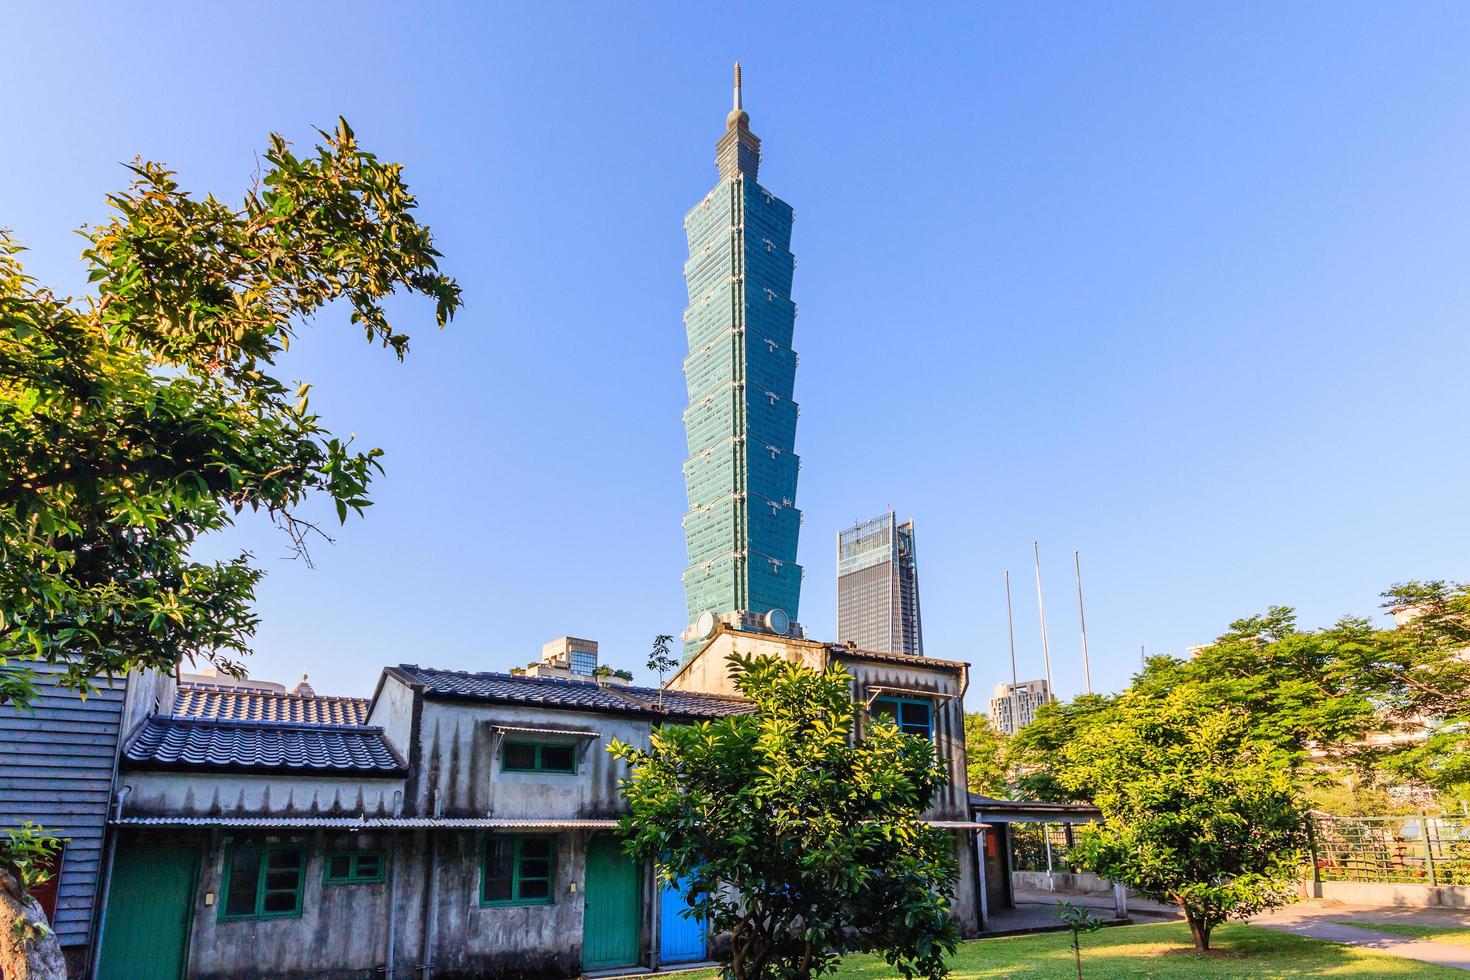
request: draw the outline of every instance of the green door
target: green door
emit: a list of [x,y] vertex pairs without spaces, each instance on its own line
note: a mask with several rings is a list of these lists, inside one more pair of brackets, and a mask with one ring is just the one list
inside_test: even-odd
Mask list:
[[195,878],[200,856],[196,845],[123,844],[119,845],[114,858],[97,979],[104,980],[176,980],[184,976]]
[[641,886],[638,865],[624,853],[617,841],[605,836],[595,836],[589,842],[586,859],[583,958],[585,969],[597,969],[633,965],[639,962],[641,927]]

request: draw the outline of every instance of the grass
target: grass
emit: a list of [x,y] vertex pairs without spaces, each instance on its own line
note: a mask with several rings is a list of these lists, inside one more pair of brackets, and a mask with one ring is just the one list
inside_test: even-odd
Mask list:
[[1440,925],[1428,926],[1356,920],[1343,920],[1337,923],[1411,938],[1435,941],[1470,947],[1470,927]]
[[[1465,978],[1461,971],[1242,924],[1227,924],[1214,930],[1211,957],[1194,956],[1187,927],[1183,922],[1108,928],[1083,937],[1083,973],[1085,980],[1120,980],[1124,978],[1256,978],[1343,977]],[[950,961],[953,980],[1005,980],[1009,978],[1075,978],[1075,967],[1067,933],[1037,935],[968,941]],[[840,978],[891,978],[899,974],[880,960],[865,956],[849,957],[836,976]],[[692,975],[700,980],[715,980],[717,972],[707,971]]]

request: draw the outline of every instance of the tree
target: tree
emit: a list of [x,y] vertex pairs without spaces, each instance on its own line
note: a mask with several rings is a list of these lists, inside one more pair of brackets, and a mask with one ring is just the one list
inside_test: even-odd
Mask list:
[[1254,721],[1244,710],[1224,709],[1192,685],[1160,695],[1134,690],[1117,697],[1106,712],[1097,713],[1055,760],[1057,781],[1080,798],[1092,800],[1102,811],[1103,825],[1086,828],[1070,855],[1073,862],[1106,878],[1123,883],[1156,900],[1173,902],[1183,907],[1198,952],[1208,951],[1211,929],[1229,917],[1243,918],[1292,901],[1306,843],[1306,813],[1295,792],[1290,754],[1253,737]]
[[615,741],[609,750],[632,767],[620,790],[630,809],[619,825],[629,853],[654,861],[661,886],[682,889],[693,915],[707,918],[716,931],[730,934],[731,953],[723,975],[734,980],[802,980],[834,971],[844,954],[877,951],[903,976],[940,977],[946,972],[943,957],[957,946],[957,931],[948,911],[957,873],[946,836],[918,819],[946,778],[944,765],[928,739],[903,734],[889,721],[866,717],[859,731],[859,712],[850,699],[850,677],[840,665],[821,673],[801,664],[732,654],[729,659],[737,690],[753,703],[754,712],[686,726],[666,726],[654,732],[646,751]]
[[1379,642],[1361,645],[1344,658],[1357,683],[1372,694],[1391,723],[1422,732],[1423,738],[1388,747],[1369,747],[1357,753],[1361,762],[1451,795],[1470,789],[1470,585],[1415,581],[1395,586],[1385,592],[1383,606],[1402,618],[1402,626],[1377,634]]
[[208,564],[189,557],[196,539],[231,523],[242,510],[263,511],[283,528],[297,554],[308,557],[307,538],[324,534],[301,510],[311,497],[330,499],[339,522],[369,506],[368,485],[381,470],[380,449],[358,450],[326,429],[308,405],[309,386],[284,383],[275,364],[303,320],[342,302],[368,338],[404,357],[409,338],[392,327],[382,301],[397,290],[431,296],[442,327],[461,305],[459,285],[439,271],[429,229],[417,222],[401,168],[362,150],[343,120],[311,156],[297,157],[281,136],[270,136],[262,175],[239,207],[189,196],[159,163],[134,162],[131,188],[108,198],[114,214],[103,226],[84,230],[86,262],[96,295],[62,299],[24,274],[14,240],[0,232],[0,618],[0,702],[27,703],[35,694],[30,661],[66,664],[64,683],[86,691],[93,678],[202,659],[236,674],[257,622],[251,604],[260,573],[247,554]]
[[994,728],[985,714],[977,712],[966,712],[965,717],[965,743],[968,789],[972,792],[994,797],[1004,797],[1008,791],[1008,737]]
[[1058,906],[1058,916],[1071,935],[1070,947],[1074,954],[1077,980],[1082,980],[1081,935],[1101,929],[1104,923],[1092,914],[1090,910],[1084,906],[1075,906],[1067,901],[1059,901]]
[[657,675],[659,687],[659,707],[663,706],[663,686],[666,673],[678,666],[679,662],[671,653],[670,648],[674,639],[672,635],[660,634],[654,638],[649,658],[646,664],[647,669]]

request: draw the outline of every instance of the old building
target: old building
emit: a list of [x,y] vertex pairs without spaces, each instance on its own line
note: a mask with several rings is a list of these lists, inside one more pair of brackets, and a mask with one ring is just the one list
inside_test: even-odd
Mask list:
[[629,860],[611,834],[622,808],[617,784],[625,769],[604,750],[611,738],[645,746],[654,725],[686,723],[752,710],[733,693],[722,658],[732,650],[782,656],[820,666],[841,661],[855,677],[854,697],[911,732],[933,739],[949,762],[951,781],[925,819],[953,833],[960,878],[953,912],[967,935],[981,928],[978,854],[965,784],[962,707],[967,665],[719,628],[662,691],[590,680],[449,671],[409,665],[386,668],[369,700],[180,684],[124,744],[117,781],[116,854],[101,938],[100,978],[441,976],[558,977],[627,966],[659,967],[704,960],[709,948],[703,924],[680,915],[683,900],[674,892],[656,894],[651,866]]
[[169,709],[149,717],[125,746],[119,779],[118,850],[102,940],[101,977],[358,977],[383,971],[390,976],[573,976],[588,968],[698,960],[706,955],[703,930],[677,914],[677,895],[653,896],[651,870],[629,862],[608,833],[616,824],[618,765],[603,749],[609,738],[645,745],[652,726],[749,710],[743,701],[711,695],[667,694],[640,688],[608,688],[592,681],[454,672],[404,666],[386,669],[371,700],[180,686]]

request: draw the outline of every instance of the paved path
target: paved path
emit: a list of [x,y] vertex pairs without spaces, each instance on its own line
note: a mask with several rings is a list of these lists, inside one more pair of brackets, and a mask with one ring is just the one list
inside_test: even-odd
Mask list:
[[1470,927],[1470,914],[1460,910],[1433,908],[1428,909],[1365,907],[1307,901],[1258,916],[1250,920],[1251,924],[1448,967],[1470,971],[1470,946],[1424,940],[1343,924],[1351,921],[1393,923],[1424,926],[1452,925]]

